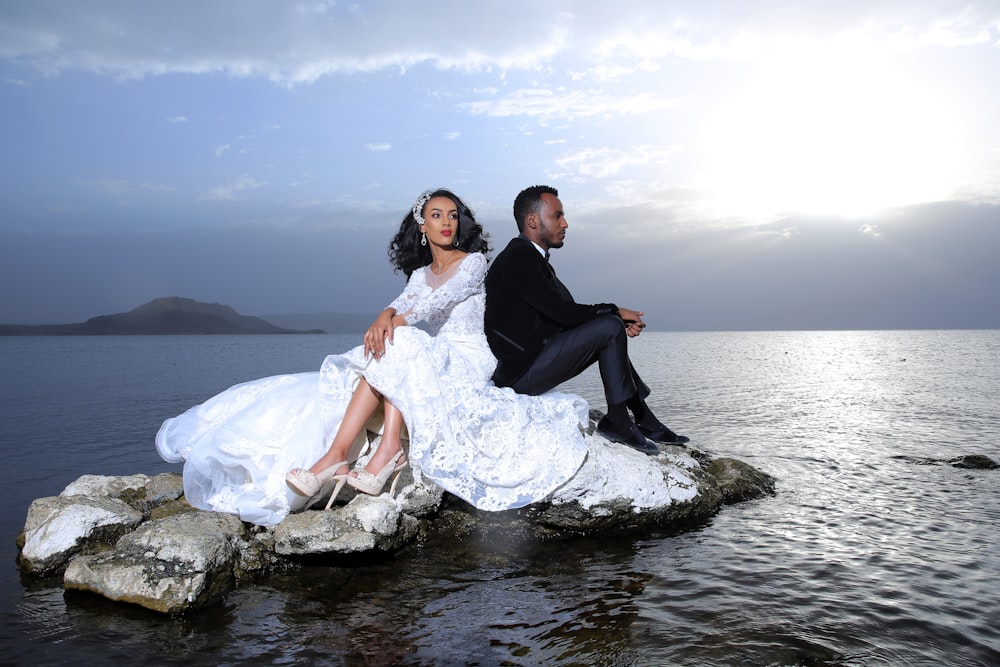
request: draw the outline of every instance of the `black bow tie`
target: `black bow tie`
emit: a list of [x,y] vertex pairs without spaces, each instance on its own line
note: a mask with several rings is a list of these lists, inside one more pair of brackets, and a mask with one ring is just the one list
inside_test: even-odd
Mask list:
[[544,255],[545,261],[549,262],[548,261],[550,260],[550,254],[547,250]]

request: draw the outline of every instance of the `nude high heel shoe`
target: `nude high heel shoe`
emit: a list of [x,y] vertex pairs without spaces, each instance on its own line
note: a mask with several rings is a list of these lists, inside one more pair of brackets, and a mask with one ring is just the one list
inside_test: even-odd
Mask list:
[[306,469],[294,468],[286,474],[286,483],[299,495],[304,496],[309,499],[304,503],[303,508],[312,506],[313,502],[321,496],[331,481],[336,481],[337,485],[325,509],[329,509],[345,482],[348,474],[336,475],[336,471],[343,467],[350,467],[372,447],[363,431],[348,451],[349,458],[352,451],[359,450],[355,456],[330,466],[315,474]]
[[286,482],[297,494],[312,498],[322,491],[324,485],[337,477],[336,471],[345,466],[350,466],[349,462],[345,460],[328,467],[321,471],[314,474],[307,469],[295,468],[286,473]]
[[408,460],[398,461],[404,454],[401,448],[385,465],[377,474],[372,474],[363,468],[357,471],[357,477],[347,475],[346,483],[356,489],[370,495],[380,495],[386,482],[391,475],[393,479],[389,492],[390,496],[394,495],[395,488],[401,471],[408,466]]
[[332,480],[337,482],[323,511],[329,510],[345,484],[348,474],[334,474],[338,469],[349,465],[346,460],[329,467],[318,473],[314,474],[306,470],[297,468],[290,471],[286,476],[286,483],[298,494],[309,498],[303,505],[303,509],[310,506],[322,496]]

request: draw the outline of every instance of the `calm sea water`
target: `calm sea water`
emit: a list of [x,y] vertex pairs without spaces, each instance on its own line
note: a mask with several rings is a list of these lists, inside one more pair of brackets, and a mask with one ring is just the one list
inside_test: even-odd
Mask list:
[[[59,580],[37,582],[18,575],[14,542],[32,498],[56,494],[81,474],[151,474],[179,468],[158,460],[152,441],[160,422],[234,383],[270,374],[317,369],[323,356],[356,343],[350,336],[0,338],[0,449],[5,461],[0,580],[0,664],[164,664],[793,665],[1000,665],[1000,499],[1000,471],[958,469],[940,461],[971,453],[1000,459],[1000,331],[895,331],[891,332],[647,333],[632,342],[633,359],[654,391],[652,405],[667,424],[692,438],[692,447],[749,462],[777,477],[777,496],[725,508],[707,524],[690,531],[581,539],[555,544],[428,543],[383,560],[348,568],[314,566],[279,574],[235,592],[219,607],[182,618],[168,618],[89,595],[64,593]],[[597,375],[589,372],[568,385],[603,410]]]

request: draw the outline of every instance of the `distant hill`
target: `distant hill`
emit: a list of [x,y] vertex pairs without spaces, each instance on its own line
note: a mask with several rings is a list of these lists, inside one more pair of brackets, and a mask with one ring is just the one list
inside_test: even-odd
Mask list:
[[229,306],[215,303],[211,304],[180,297],[158,298],[126,313],[98,316],[78,324],[46,325],[0,325],[0,335],[152,335],[175,334],[261,334],[326,333],[321,330],[304,331],[284,328],[258,317],[241,315]]
[[354,313],[323,312],[305,313],[262,315],[264,319],[276,325],[293,329],[320,329],[329,333],[346,334],[364,333],[376,318],[377,313],[364,314]]

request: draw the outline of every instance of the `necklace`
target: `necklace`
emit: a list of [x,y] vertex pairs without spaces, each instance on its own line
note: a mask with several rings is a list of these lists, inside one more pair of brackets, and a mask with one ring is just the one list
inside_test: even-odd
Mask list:
[[430,266],[431,272],[436,275],[440,275],[444,273],[446,269],[456,262],[461,257],[456,253],[450,253],[451,256],[446,261],[436,264],[432,261]]

